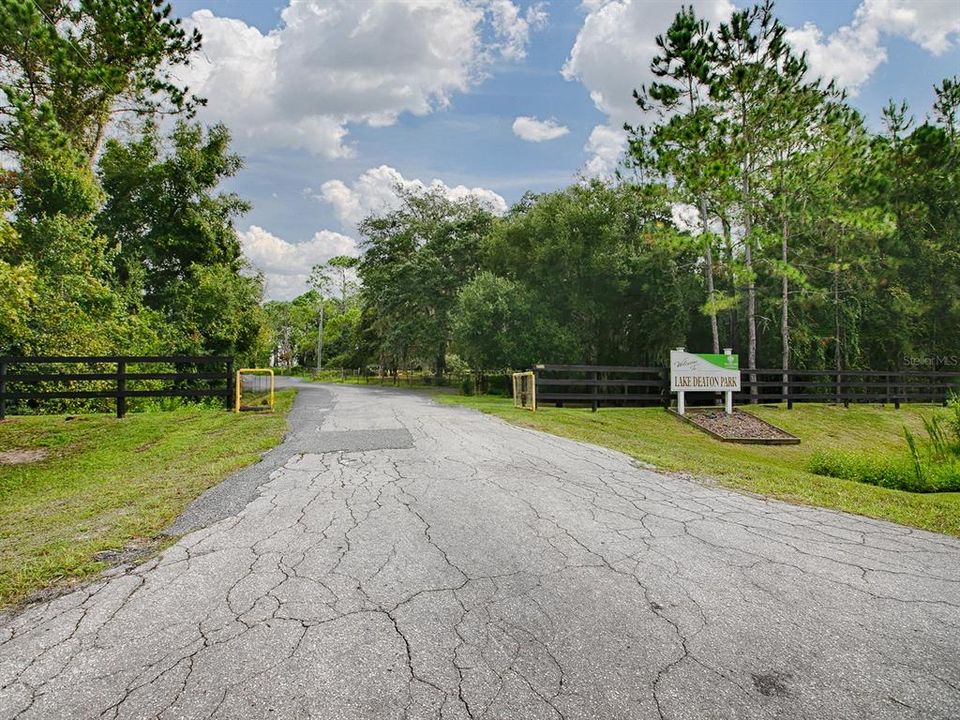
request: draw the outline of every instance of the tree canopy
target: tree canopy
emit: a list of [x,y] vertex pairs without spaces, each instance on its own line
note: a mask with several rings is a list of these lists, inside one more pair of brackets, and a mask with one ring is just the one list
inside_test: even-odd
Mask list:
[[[444,369],[465,363],[481,372],[525,368],[537,362],[639,364],[663,362],[670,347],[733,348],[745,355],[747,368],[899,368],[956,356],[960,338],[960,78],[945,78],[935,89],[935,102],[921,121],[901,102],[883,108],[883,129],[873,132],[834,85],[814,75],[803,56],[791,48],[770,1],[735,11],[728,21],[713,27],[687,6],[657,35],[652,84],[636,88],[637,116],[628,127],[629,145],[617,181],[583,180],[554,192],[525,195],[502,217],[475,198],[452,199],[439,188],[396,188],[397,202],[360,222],[361,256],[336,256],[311,268],[312,288],[292,300],[263,302],[264,280],[245,260],[234,226],[250,205],[221,186],[242,169],[227,127],[194,123],[190,115],[202,101],[174,79],[201,44],[160,0],[7,0],[0,6],[0,249],[0,353],[217,352],[251,362],[314,365],[322,316],[325,366]],[[126,118],[122,139],[107,132],[120,116]]]

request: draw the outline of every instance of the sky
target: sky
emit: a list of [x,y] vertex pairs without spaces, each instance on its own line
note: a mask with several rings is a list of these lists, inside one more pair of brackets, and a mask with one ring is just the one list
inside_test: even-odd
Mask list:
[[[357,224],[364,216],[396,207],[396,186],[437,186],[452,197],[474,196],[499,214],[528,191],[558,190],[582,177],[609,177],[624,146],[623,122],[642,122],[631,91],[650,80],[649,63],[656,53],[655,36],[665,31],[682,3],[671,0],[204,0],[173,0],[174,12],[204,35],[203,48],[187,68],[177,68],[178,79],[209,101],[198,117],[206,123],[225,122],[246,167],[223,186],[252,202],[253,209],[236,223],[246,256],[265,276],[267,297],[288,300],[304,291],[311,267],[335,255],[360,253]],[[840,83],[874,130],[880,127],[881,109],[890,99],[907,101],[919,121],[929,115],[935,83],[960,72],[960,0],[780,0],[775,13],[789,29],[788,41],[808,55],[811,71]],[[725,0],[693,0],[697,14],[716,26],[743,4]]]

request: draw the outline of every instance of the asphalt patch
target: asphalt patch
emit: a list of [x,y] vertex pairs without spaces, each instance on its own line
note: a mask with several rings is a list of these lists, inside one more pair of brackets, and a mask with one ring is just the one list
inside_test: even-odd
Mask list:
[[320,432],[310,437],[305,438],[298,448],[299,452],[316,454],[332,452],[357,452],[377,450],[400,449],[409,449],[414,447],[413,437],[406,429],[373,429],[369,430]]
[[320,454],[330,452],[359,452],[375,450],[406,449],[414,446],[412,435],[405,429],[382,429],[347,431],[322,431],[323,418],[334,407],[333,395],[322,387],[278,377],[277,387],[297,386],[298,392],[294,405],[288,416],[289,430],[282,443],[265,453],[259,462],[242,469],[208,490],[190,504],[186,509],[164,532],[169,535],[181,535],[210,526],[221,520],[238,515],[251,501],[259,497],[259,487],[269,481],[271,473],[283,466],[292,457],[299,454]]

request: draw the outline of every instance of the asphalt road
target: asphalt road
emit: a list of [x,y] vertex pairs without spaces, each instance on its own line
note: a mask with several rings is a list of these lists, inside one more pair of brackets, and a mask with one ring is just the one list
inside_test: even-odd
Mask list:
[[772,502],[650,472],[620,454],[514,427],[466,409],[439,406],[416,394],[362,387],[309,388],[300,393],[290,437],[259,466],[201,498],[173,529],[195,529],[157,559],[26,611],[0,626],[0,718],[400,718],[582,719],[660,718],[960,718],[960,541],[882,522]]

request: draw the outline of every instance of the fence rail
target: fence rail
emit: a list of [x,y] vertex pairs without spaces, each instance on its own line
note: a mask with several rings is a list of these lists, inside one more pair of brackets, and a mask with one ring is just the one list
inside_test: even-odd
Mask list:
[[[737,403],[786,403],[789,408],[797,402],[894,404],[897,408],[902,403],[945,403],[951,393],[960,393],[960,372],[934,371],[893,371],[853,370],[841,371],[764,369],[741,369],[741,391],[733,396]],[[669,406],[669,369],[664,367],[595,366],[586,365],[540,365],[535,367],[538,403],[543,404],[588,404],[594,409],[604,405]],[[688,401],[709,404],[720,403],[717,393],[687,393]]]
[[[114,399],[117,417],[122,418],[127,413],[127,398],[184,398],[223,397],[225,407],[230,409],[233,397],[233,358],[228,356],[177,356],[0,356],[0,420],[4,419],[10,406],[25,401],[36,403],[44,401]],[[145,365],[165,365],[174,367],[175,371],[130,369]],[[143,382],[153,383],[151,387],[136,387]],[[105,365],[114,366],[108,371],[104,369]],[[76,388],[77,383],[84,385],[83,389]],[[166,384],[161,387],[155,385],[161,382]],[[69,369],[56,369],[66,365]]]

